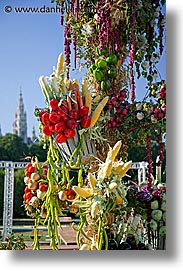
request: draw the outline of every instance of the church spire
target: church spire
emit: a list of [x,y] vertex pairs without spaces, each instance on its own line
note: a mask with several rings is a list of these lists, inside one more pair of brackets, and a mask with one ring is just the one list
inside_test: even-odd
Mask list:
[[20,86],[20,91],[19,95],[18,104],[17,110],[15,114],[15,119],[13,125],[13,134],[15,134],[21,137],[22,138],[24,143],[27,143],[27,122],[26,113],[24,109],[23,97],[22,96],[22,90]]

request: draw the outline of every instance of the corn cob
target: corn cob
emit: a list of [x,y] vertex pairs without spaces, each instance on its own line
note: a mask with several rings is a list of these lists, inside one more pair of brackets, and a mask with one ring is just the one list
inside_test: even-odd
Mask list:
[[91,197],[92,196],[92,192],[90,192],[86,190],[85,189],[78,186],[73,186],[73,190],[80,196],[85,199]]
[[91,94],[89,90],[86,90],[85,95],[85,104],[89,109],[89,114],[90,114],[92,106],[92,99]]
[[99,102],[99,101],[101,97],[102,96],[98,95],[93,99],[94,104],[95,103]]
[[119,173],[119,177],[121,178],[125,176],[126,175],[126,171],[123,166]]
[[93,190],[95,188],[97,181],[94,175],[90,173],[88,175],[88,180],[91,187]]
[[70,85],[70,81],[66,78],[64,79],[64,83],[67,89],[68,89]]
[[119,140],[109,152],[108,151],[107,159],[114,161],[117,155],[118,154],[122,144],[121,140],[120,142]]
[[126,172],[130,169],[132,165],[132,161],[129,161],[124,164],[124,168]]
[[57,94],[59,93],[59,89],[56,79],[55,75],[52,75],[50,76],[51,80],[51,84],[52,86],[55,90]]
[[92,114],[90,127],[94,127],[95,124],[99,118],[100,115],[103,109],[107,103],[109,98],[109,96],[106,96],[99,104],[96,108]]
[[57,66],[56,73],[56,77],[59,77],[60,74],[62,69],[63,69],[64,59],[64,55],[62,54],[60,54],[58,58]]
[[119,195],[118,194],[117,201],[117,205],[121,205],[123,201],[122,197]]
[[124,166],[124,163],[122,162],[117,162],[113,164],[114,171],[119,173]]
[[111,173],[112,169],[112,161],[111,160],[107,160],[109,161],[105,162],[105,166],[104,164],[102,171],[102,174],[101,174],[103,178],[109,177]]
[[97,202],[94,202],[91,206],[91,215],[92,219],[95,219],[98,213],[98,206]]
[[119,173],[119,176],[122,177],[126,175],[127,171],[131,168],[132,164],[132,161],[128,161],[130,162],[125,163]]
[[87,90],[87,83],[85,79],[82,81],[82,94],[84,97]]
[[117,184],[116,182],[112,182],[109,184],[109,188],[111,191],[116,189],[118,185]]

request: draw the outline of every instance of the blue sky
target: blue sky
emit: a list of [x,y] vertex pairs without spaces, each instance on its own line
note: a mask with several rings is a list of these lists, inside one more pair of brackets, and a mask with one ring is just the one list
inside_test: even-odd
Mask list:
[[[50,0],[34,0],[30,1],[14,0],[0,0],[0,36],[1,40],[0,47],[0,116],[0,123],[3,136],[6,132],[12,132],[12,126],[17,106],[19,93],[21,86],[23,95],[24,105],[27,113],[28,135],[30,136],[33,126],[35,126],[37,132],[38,122],[34,115],[34,109],[36,106],[41,107],[45,106],[43,94],[42,93],[38,81],[40,75],[51,75],[53,66],[56,65],[58,56],[63,50],[63,27],[60,26],[60,13],[16,13],[14,10],[15,7],[43,7],[44,5],[48,7],[54,7],[55,5],[50,3]],[[139,99],[143,98],[144,92],[144,81],[140,80],[138,83],[137,91]],[[158,66],[159,69],[163,78],[165,78],[165,66],[166,59],[164,55]],[[7,13],[3,10],[7,6],[12,6],[12,12]],[[79,73],[76,71],[76,77],[80,77]]]

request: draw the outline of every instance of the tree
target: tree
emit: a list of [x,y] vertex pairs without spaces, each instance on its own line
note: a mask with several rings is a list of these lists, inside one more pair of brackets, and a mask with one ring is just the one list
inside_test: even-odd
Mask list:
[[47,151],[43,148],[43,144],[40,142],[38,143],[34,143],[30,145],[29,146],[29,156],[32,157],[36,156],[39,160],[40,162],[44,162],[46,159],[47,155]]
[[0,160],[11,161],[23,161],[28,154],[28,146],[22,141],[21,137],[18,136],[13,134],[8,133],[4,136],[0,137]]

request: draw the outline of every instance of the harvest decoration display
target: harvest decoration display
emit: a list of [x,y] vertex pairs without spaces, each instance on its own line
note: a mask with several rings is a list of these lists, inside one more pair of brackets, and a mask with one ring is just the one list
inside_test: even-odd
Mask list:
[[[57,65],[53,73],[49,77],[41,76],[39,81],[47,106],[43,108],[36,107],[35,113],[40,123],[40,138],[44,140],[47,151],[47,161],[41,165],[36,157],[25,169],[25,184],[24,205],[28,214],[35,218],[35,230],[34,249],[39,249],[39,242],[37,236],[37,231],[39,224],[47,225],[50,240],[50,244],[53,249],[58,249],[59,239],[57,228],[62,226],[60,222],[59,216],[64,215],[63,211],[66,207],[80,216],[80,224],[72,226],[77,234],[77,242],[79,250],[104,250],[116,249],[123,250],[134,249],[143,250],[151,246],[155,249],[161,249],[166,237],[166,184],[161,182],[161,168],[164,157],[164,149],[165,145],[162,138],[166,131],[166,81],[157,77],[158,71],[156,66],[163,52],[164,22],[165,15],[163,14],[165,1],[156,0],[152,1],[142,0],[87,0],[83,1],[75,0],[70,1],[61,0],[55,2],[62,7],[61,24],[64,28],[64,54],[59,55]],[[134,146],[145,146],[147,154],[145,159],[148,163],[147,181],[141,186],[132,182],[127,187],[123,179],[133,163],[128,159],[128,148]],[[74,69],[86,67],[87,73],[83,78],[81,86],[77,79],[70,80],[70,70],[72,66],[71,53],[71,45],[72,41],[74,53]],[[147,81],[145,97],[140,100],[136,100],[136,82],[141,76]],[[159,158],[155,168],[152,159],[151,144],[155,140],[159,146]],[[155,169],[156,177],[152,176]],[[74,170],[75,176],[71,176]]]

